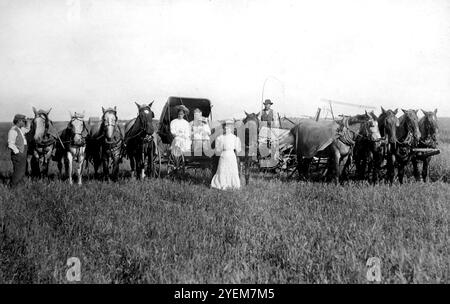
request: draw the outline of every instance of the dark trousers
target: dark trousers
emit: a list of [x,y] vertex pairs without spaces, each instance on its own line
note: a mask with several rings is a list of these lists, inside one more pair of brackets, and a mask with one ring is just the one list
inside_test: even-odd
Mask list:
[[13,166],[13,172],[11,180],[11,187],[16,187],[22,181],[24,177],[26,172],[27,160],[27,156],[26,147],[23,153],[18,152],[20,153],[17,154],[11,153],[11,159]]

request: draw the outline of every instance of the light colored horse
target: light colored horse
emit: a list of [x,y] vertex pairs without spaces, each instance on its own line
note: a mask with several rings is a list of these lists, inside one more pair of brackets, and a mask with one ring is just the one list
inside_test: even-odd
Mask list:
[[62,175],[62,159],[64,159],[66,173],[70,184],[73,183],[72,177],[73,167],[73,162],[76,161],[77,163],[76,171],[77,175],[77,182],[80,186],[82,183],[82,170],[85,159],[86,139],[88,132],[84,119],[84,114],[79,114],[75,112],[73,115],[71,113],[71,119],[66,128],[61,133],[60,137],[62,142],[58,144],[56,159],[58,162],[58,167],[61,177]]
[[31,176],[36,177],[47,176],[52,153],[55,147],[57,132],[49,118],[49,114],[51,109],[47,111],[41,110],[37,110],[33,106],[33,111],[35,115],[31,126],[31,130],[26,135],[28,146],[28,153],[31,157],[30,163],[31,171]]

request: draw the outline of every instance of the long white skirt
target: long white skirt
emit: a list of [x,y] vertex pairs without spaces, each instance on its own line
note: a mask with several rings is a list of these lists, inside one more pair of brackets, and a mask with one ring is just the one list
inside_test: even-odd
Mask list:
[[240,189],[240,181],[237,160],[234,151],[230,150],[231,151],[223,151],[220,157],[217,171],[213,178],[211,182],[211,187],[223,190],[228,189]]

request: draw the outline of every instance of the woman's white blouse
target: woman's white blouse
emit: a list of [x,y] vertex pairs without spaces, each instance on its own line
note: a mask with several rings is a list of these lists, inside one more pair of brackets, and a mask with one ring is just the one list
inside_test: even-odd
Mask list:
[[171,121],[170,127],[171,133],[176,137],[186,138],[190,138],[191,134],[191,129],[189,123],[184,119],[178,119],[178,118]]
[[223,152],[221,151],[231,151],[235,150],[237,154],[238,153],[241,152],[241,142],[239,138],[233,134],[224,134],[226,135],[221,135],[217,137],[216,142],[216,153],[219,154]]

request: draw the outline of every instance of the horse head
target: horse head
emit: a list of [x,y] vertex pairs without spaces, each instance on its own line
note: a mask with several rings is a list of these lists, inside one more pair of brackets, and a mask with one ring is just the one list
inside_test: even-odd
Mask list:
[[372,110],[369,114],[366,110],[365,114],[368,118],[368,120],[362,123],[361,124],[359,133],[370,140],[374,142],[380,141],[381,137],[380,131],[379,129],[378,118],[374,113]]
[[47,135],[50,122],[49,117],[48,117],[51,110],[51,109],[47,111],[42,110],[38,110],[37,111],[35,107],[33,107],[33,111],[35,115],[35,116],[32,123],[32,128],[34,136],[34,140],[37,142],[41,142],[44,138]]
[[394,145],[397,141],[397,128],[400,125],[398,117],[395,115],[398,113],[398,109],[392,110],[386,110],[382,107],[381,106],[381,111],[382,111],[381,115],[378,117],[377,121],[378,123],[381,136],[385,138],[387,137],[389,143],[394,143]]
[[113,140],[114,132],[117,126],[118,122],[117,112],[116,107],[112,108],[105,109],[102,107],[103,114],[102,119],[102,125],[105,133],[106,141],[108,142],[112,142]]
[[71,144],[78,146],[83,146],[86,142],[86,138],[88,135],[88,130],[85,123],[84,118],[84,114],[85,113],[81,114],[75,112],[74,114],[70,114],[71,118],[71,119],[68,124],[67,129],[69,130],[70,134],[70,138]]
[[437,140],[438,133],[439,131],[438,126],[437,115],[437,109],[433,110],[435,111],[426,111],[422,110],[424,116],[419,123],[420,131],[421,131],[422,139],[426,139],[430,138],[435,141]]
[[417,115],[418,111],[419,110],[408,110],[402,109],[402,110],[404,114],[401,120],[400,129],[405,134],[411,133],[415,142],[419,141],[421,137],[421,135],[419,127],[419,120]]
[[246,116],[242,121],[244,125],[247,125],[247,123],[252,124],[253,124],[256,126],[257,130],[259,130],[260,122],[259,118],[258,118],[260,113],[247,113],[245,110],[244,112]]
[[137,120],[140,124],[140,128],[145,131],[146,135],[152,135],[154,132],[153,124],[152,122],[154,117],[154,113],[151,109],[151,105],[155,102],[153,101],[147,105],[145,104],[139,105],[139,104],[135,102],[136,105],[138,109],[138,116]]

